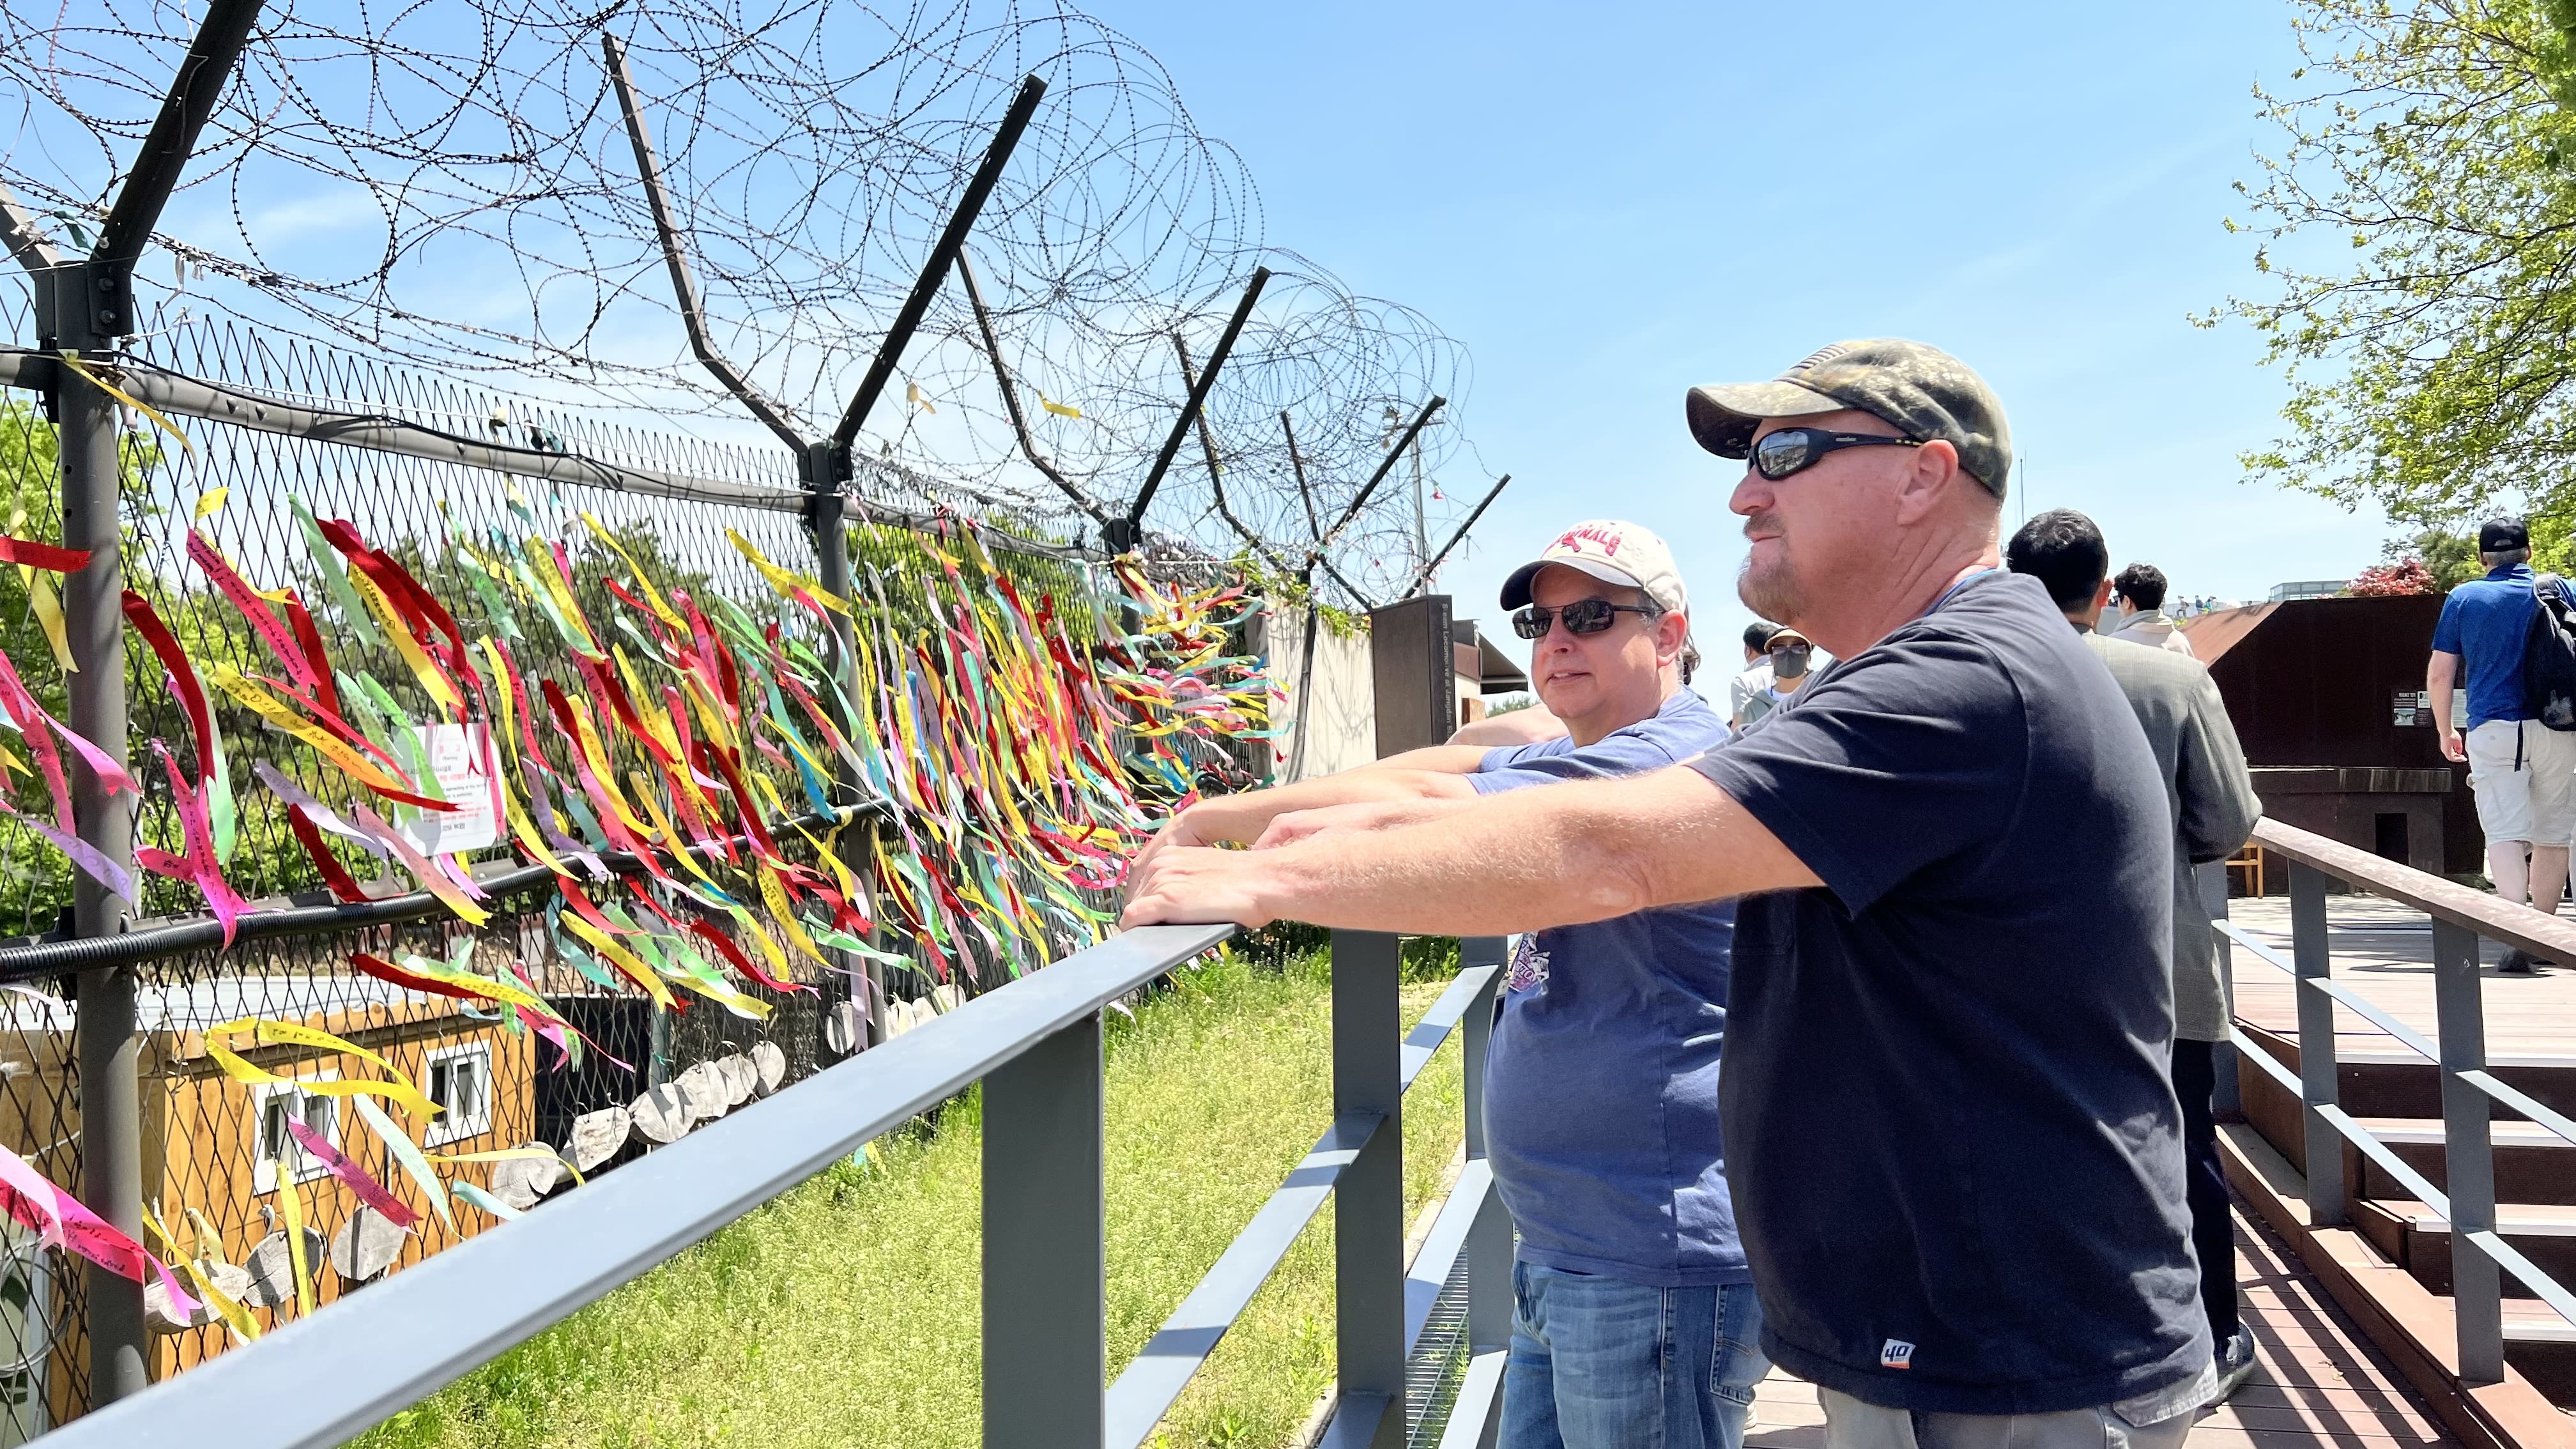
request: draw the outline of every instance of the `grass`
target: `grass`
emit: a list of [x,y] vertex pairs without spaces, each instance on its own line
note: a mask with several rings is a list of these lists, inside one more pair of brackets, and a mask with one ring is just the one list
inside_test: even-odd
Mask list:
[[[871,1167],[843,1163],[354,1442],[366,1449],[636,1449],[734,1444],[769,1449],[875,1446],[970,1449],[979,1442],[980,1138],[977,1100],[970,1094],[927,1127],[880,1141]],[[1137,1351],[1330,1122],[1329,973],[1311,956],[1272,970],[1227,954],[1110,1024],[1108,1052],[1108,1344],[1113,1376]],[[1160,1441],[1169,1448],[1282,1445],[1298,1428],[1332,1375],[1331,1212],[1317,1220],[1167,1419]],[[1454,1041],[1424,1073],[1407,1099],[1407,1197],[1417,1209],[1435,1189],[1459,1138],[1460,1082]],[[1444,980],[1404,986],[1407,1024],[1432,1004]]]

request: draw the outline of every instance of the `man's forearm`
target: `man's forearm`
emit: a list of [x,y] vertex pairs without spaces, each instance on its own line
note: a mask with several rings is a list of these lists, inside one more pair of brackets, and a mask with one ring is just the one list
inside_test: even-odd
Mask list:
[[1248,844],[1258,839],[1273,819],[1289,812],[1358,803],[1472,797],[1475,792],[1463,776],[1411,769],[1363,767],[1311,780],[1236,795],[1208,797],[1189,808],[1189,827],[1200,839]]
[[2437,650],[2429,657],[2426,676],[2427,704],[2438,730],[2448,732],[2452,727],[2452,701],[2457,681],[2458,657]]
[[1261,915],[1347,928],[1438,934],[1495,934],[1605,919],[1647,908],[1816,884],[1816,878],[1751,816],[1703,776],[1678,767],[1620,781],[1574,782],[1491,797],[1422,824],[1361,834],[1338,834],[1242,858]]

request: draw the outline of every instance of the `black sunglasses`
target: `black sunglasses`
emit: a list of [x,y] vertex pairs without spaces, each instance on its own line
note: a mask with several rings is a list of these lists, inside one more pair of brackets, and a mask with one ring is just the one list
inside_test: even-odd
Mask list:
[[1815,464],[1828,454],[1841,449],[1866,446],[1921,446],[1920,440],[1900,436],[1845,433],[1805,427],[1779,429],[1763,436],[1752,448],[1750,457],[1753,468],[1764,478],[1775,482],[1793,475]]
[[1534,641],[1545,637],[1553,623],[1561,617],[1568,632],[1578,636],[1599,633],[1610,628],[1619,612],[1651,617],[1661,614],[1661,609],[1649,606],[1620,605],[1601,599],[1582,599],[1554,609],[1531,605],[1518,611],[1511,617],[1515,633],[1522,639]]

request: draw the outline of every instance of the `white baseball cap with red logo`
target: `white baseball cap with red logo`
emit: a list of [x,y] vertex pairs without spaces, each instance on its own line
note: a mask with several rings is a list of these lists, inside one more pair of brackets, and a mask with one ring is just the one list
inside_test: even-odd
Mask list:
[[1531,603],[1531,583],[1540,570],[1551,565],[1571,568],[1608,583],[1640,588],[1655,605],[1669,612],[1687,614],[1687,592],[1666,543],[1656,534],[1634,523],[1615,520],[1594,520],[1577,524],[1565,531],[1535,560],[1514,571],[1502,585],[1501,607],[1514,611]]

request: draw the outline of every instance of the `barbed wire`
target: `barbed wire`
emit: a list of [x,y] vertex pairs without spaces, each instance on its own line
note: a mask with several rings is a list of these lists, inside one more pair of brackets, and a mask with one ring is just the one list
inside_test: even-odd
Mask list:
[[[455,376],[506,374],[569,404],[743,432],[739,404],[691,359],[647,198],[600,48],[603,34],[622,43],[717,347],[812,434],[826,433],[873,355],[1024,76],[1049,88],[967,243],[984,315],[953,278],[941,290],[856,451],[1010,507],[1124,513],[1256,265],[1276,272],[1145,522],[1166,543],[1312,575],[1317,531],[1348,509],[1404,421],[1436,395],[1449,400],[1418,443],[1428,505],[1417,524],[1410,459],[1330,542],[1326,573],[1392,598],[1482,486],[1440,487],[1440,475],[1473,465],[1460,428],[1465,351],[1413,308],[1355,294],[1320,266],[1266,244],[1259,190],[1239,155],[1199,131],[1163,66],[1117,29],[1062,5],[971,0],[881,10],[847,0],[637,0],[600,7],[552,0],[432,0],[395,9],[284,0],[269,5],[135,280],[147,319],[226,314]],[[75,14],[41,0],[0,0],[0,107],[17,112],[0,175],[73,251],[84,250],[184,55],[194,21],[177,0],[104,0]]]

